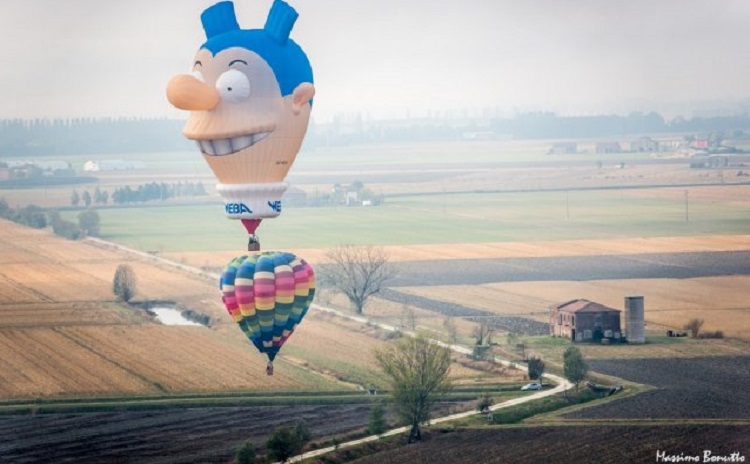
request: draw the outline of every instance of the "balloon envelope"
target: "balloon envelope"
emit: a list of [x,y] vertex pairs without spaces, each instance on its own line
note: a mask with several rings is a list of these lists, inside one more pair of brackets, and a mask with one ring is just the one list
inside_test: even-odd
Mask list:
[[226,267],[221,277],[220,286],[225,307],[234,320],[260,352],[266,354],[272,362],[280,349],[306,314],[313,299],[315,291],[315,277],[311,266],[303,260],[290,253],[270,251],[235,258]]
[[176,107],[191,112],[183,132],[188,139],[194,140],[218,180],[217,190],[224,200],[225,215],[232,219],[255,220],[277,217],[281,212],[281,198],[288,185],[283,181],[297,156],[308,127],[314,93],[312,68],[306,54],[289,36],[299,14],[283,0],[275,0],[263,29],[241,29],[238,23],[232,2],[222,1],[206,9],[200,16],[207,39],[195,55],[191,72],[173,77],[167,85],[167,98]]

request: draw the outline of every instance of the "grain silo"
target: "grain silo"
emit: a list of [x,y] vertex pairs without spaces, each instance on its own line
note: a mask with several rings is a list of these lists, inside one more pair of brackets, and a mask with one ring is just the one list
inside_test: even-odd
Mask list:
[[625,329],[628,342],[638,344],[645,343],[645,327],[644,304],[644,296],[626,296],[624,301],[625,307],[625,321],[626,325]]

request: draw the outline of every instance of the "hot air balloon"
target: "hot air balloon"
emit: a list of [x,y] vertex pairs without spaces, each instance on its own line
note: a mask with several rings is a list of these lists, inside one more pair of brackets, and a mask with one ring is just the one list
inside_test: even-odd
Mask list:
[[275,356],[307,313],[315,292],[315,278],[312,268],[303,260],[290,253],[282,252],[263,252],[236,257],[227,265],[221,277],[220,284],[222,299],[228,312],[258,350],[268,356],[267,374],[272,376]]
[[207,8],[200,16],[207,39],[195,56],[191,72],[173,77],[167,85],[167,97],[172,106],[192,112],[182,132],[189,139],[194,140],[218,180],[217,189],[224,201],[224,211],[229,218],[241,219],[254,244],[255,232],[262,219],[277,217],[281,212],[281,198],[288,186],[284,180],[298,153],[308,126],[314,92],[312,69],[305,53],[289,36],[299,13],[282,0],[275,0],[272,6],[263,29],[240,29],[232,2],[224,1]]

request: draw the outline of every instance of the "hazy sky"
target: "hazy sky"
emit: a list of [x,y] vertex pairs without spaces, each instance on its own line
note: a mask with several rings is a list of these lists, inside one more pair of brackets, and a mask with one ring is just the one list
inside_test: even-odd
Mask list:
[[[750,0],[375,0],[288,0],[301,14],[291,34],[311,58],[317,92],[313,117],[324,122],[337,113],[359,111],[371,117],[403,117],[410,108],[412,116],[449,109],[497,107],[502,111],[545,109],[571,114],[639,109],[691,108],[692,102],[714,100],[738,101],[750,99]],[[0,77],[0,117],[113,116],[132,115],[177,117],[182,113],[171,108],[165,98],[165,84],[172,75],[189,70],[195,52],[205,39],[198,15],[214,0],[0,0],[0,32],[4,57]],[[272,0],[234,0],[240,25],[245,28],[262,27]]]

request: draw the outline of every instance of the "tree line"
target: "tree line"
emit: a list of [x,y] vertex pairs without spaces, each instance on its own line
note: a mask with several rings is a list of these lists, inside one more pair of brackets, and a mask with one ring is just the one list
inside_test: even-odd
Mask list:
[[201,182],[179,182],[170,184],[153,182],[139,185],[135,188],[128,186],[120,187],[114,190],[111,196],[108,191],[95,188],[93,194],[86,190],[79,194],[75,189],[71,195],[71,205],[75,207],[83,206],[87,208],[93,205],[107,205],[111,197],[113,205],[159,200],[163,201],[171,198],[189,196],[204,196],[209,195]]
[[67,119],[0,119],[0,156],[28,156],[82,154],[110,154],[167,151],[191,149],[193,145],[181,135],[181,131],[184,121],[168,119],[128,118],[71,118]]
[[63,219],[58,211],[53,209],[49,210],[33,204],[22,207],[11,207],[4,198],[0,198],[0,217],[37,229],[42,229],[51,226],[55,234],[71,240],[77,240],[86,236],[98,236],[100,232],[100,216],[94,209],[88,209],[79,213],[77,217],[77,222],[70,221]]
[[[471,118],[454,119],[444,118],[408,120],[395,124],[391,121],[364,121],[360,118],[350,123],[342,123],[338,118],[326,125],[312,125],[305,139],[305,146],[337,146],[355,143],[370,143],[412,140],[460,140],[468,132],[487,132],[519,139],[574,138],[590,138],[665,133],[736,131],[750,127],[750,115],[703,117],[666,119],[657,112],[635,112],[628,115],[563,116],[550,112],[529,112],[506,118]],[[0,119],[0,156],[28,156],[82,154],[111,154],[187,150],[194,150],[193,144],[182,136],[183,120],[143,118],[73,118],[69,119]]]

